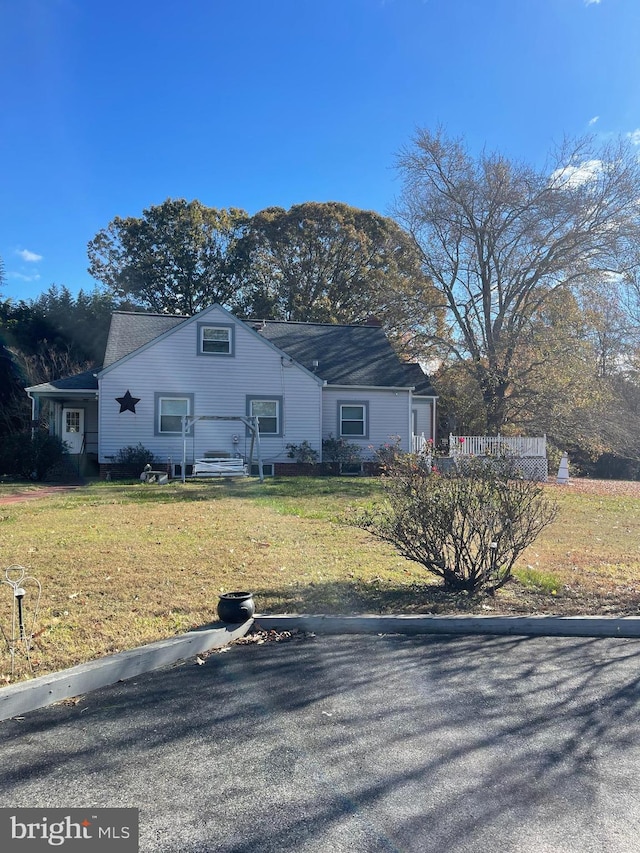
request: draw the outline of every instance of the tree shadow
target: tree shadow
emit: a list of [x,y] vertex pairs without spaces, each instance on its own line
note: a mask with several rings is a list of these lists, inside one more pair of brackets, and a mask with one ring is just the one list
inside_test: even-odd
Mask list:
[[[354,578],[348,581],[333,581],[311,582],[303,586],[286,586],[260,590],[256,595],[257,607],[260,612],[286,613],[321,613],[339,615],[363,613],[381,614],[385,613],[426,614],[467,613],[485,613],[486,601],[496,602],[493,598],[480,594],[471,594],[465,591],[449,591],[437,582],[423,582],[415,581],[399,584],[379,578],[368,580]],[[263,612],[260,608],[260,599],[270,602],[268,610]]]
[[177,479],[165,484],[146,484],[135,479],[95,483],[70,494],[69,499],[75,502],[116,502],[127,501],[147,503],[160,503],[216,500],[221,498],[256,499],[325,497],[366,499],[380,494],[379,481],[373,478],[331,477],[268,477],[261,484],[257,478],[213,478],[206,480],[187,480],[184,484]]
[[[640,697],[640,643],[633,641],[504,637],[323,637],[238,646],[211,656],[200,666],[192,661],[90,694],[79,705],[56,706],[2,725],[0,792],[10,805],[140,805],[143,850],[232,853],[336,849],[464,853],[476,851],[631,849],[612,835],[614,823],[621,832],[637,822],[637,764],[640,754],[637,708]],[[622,786],[629,794],[617,803],[615,793]],[[602,800],[608,785],[614,794]]]

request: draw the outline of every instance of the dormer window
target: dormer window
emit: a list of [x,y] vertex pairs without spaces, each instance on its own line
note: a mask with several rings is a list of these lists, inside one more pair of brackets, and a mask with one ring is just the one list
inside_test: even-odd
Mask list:
[[202,355],[225,356],[232,356],[234,353],[234,329],[233,325],[221,324],[211,325],[203,323],[198,323],[198,354]]

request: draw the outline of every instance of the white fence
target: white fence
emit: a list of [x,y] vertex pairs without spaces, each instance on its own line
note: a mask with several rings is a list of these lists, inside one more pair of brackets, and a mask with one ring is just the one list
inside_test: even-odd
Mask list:
[[546,458],[546,436],[538,437],[473,436],[457,436],[450,434],[449,439],[449,453],[450,457],[465,456],[492,456],[499,457],[503,456],[534,457]]
[[415,434],[412,435],[412,453],[415,454],[426,455],[432,448],[432,443],[428,441],[423,432],[419,435]]

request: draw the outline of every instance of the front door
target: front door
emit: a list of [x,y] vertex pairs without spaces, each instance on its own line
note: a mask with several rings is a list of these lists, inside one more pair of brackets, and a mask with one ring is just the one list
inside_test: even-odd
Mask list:
[[83,451],[84,431],[84,409],[79,409],[63,408],[62,413],[62,440],[68,444],[70,454],[79,454]]

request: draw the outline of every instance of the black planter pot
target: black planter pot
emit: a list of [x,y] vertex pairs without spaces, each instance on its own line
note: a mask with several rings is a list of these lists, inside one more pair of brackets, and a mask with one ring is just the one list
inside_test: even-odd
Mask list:
[[252,593],[248,592],[237,591],[233,592],[225,593],[219,596],[219,600],[217,608],[219,619],[224,622],[232,624],[238,624],[244,622],[253,616],[255,612],[255,606]]

